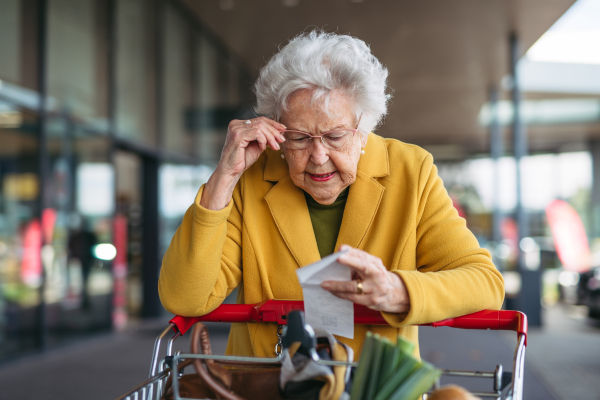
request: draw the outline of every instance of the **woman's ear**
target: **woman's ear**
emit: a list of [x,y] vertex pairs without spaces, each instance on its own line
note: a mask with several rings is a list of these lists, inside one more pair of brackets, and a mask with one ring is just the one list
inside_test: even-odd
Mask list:
[[366,147],[368,139],[368,134],[366,135],[361,135],[361,148],[364,149]]

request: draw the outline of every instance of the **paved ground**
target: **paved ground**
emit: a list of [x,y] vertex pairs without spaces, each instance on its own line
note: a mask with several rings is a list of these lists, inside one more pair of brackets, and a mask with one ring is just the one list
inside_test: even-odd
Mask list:
[[[74,400],[111,400],[147,378],[154,339],[163,327],[163,323],[146,323],[121,334],[114,334],[93,338],[39,355],[27,357],[11,364],[0,366],[0,399],[44,400],[49,399]],[[531,330],[526,358],[525,399],[530,400],[600,400],[600,328],[589,324],[573,309],[551,309],[546,314],[547,326],[543,330]],[[498,362],[511,371],[516,335],[501,332],[483,331],[465,331],[446,328],[421,328],[422,357],[443,368],[493,370]],[[228,330],[222,325],[209,326],[214,353],[223,353]],[[478,380],[474,382],[459,382],[464,386],[474,389],[490,390],[491,382]],[[175,347],[184,350],[188,349],[188,340],[184,336]]]
[[[52,350],[42,355],[29,356],[8,365],[4,364],[0,365],[0,400],[56,400],[112,400],[148,378],[151,356],[155,339],[166,326],[162,321],[146,323],[123,333],[106,335],[79,342],[67,347]],[[224,353],[226,344],[228,327],[218,325],[209,327],[211,334],[211,341],[215,353]],[[176,340],[175,349],[188,352],[189,348],[188,336]]]
[[541,329],[534,329],[530,330],[526,359],[530,367],[540,378],[544,385],[554,392],[560,400],[600,400],[600,324],[586,318],[584,309],[576,307],[555,307],[545,311],[545,326]]

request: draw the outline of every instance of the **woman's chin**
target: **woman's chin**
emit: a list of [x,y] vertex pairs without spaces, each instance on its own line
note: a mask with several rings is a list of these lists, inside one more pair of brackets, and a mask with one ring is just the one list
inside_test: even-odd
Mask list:
[[337,198],[343,189],[342,187],[338,189],[337,185],[331,185],[331,188],[319,187],[316,188],[311,185],[303,190],[311,195],[314,200],[321,204],[326,205],[332,204]]

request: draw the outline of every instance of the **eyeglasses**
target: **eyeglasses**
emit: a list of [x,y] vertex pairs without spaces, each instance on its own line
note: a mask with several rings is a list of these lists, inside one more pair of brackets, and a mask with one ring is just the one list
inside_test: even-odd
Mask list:
[[281,144],[291,150],[302,150],[306,149],[312,145],[313,139],[320,138],[323,144],[328,148],[335,150],[341,149],[347,146],[351,143],[354,136],[358,130],[362,114],[361,115],[355,129],[338,129],[326,132],[319,136],[314,136],[302,131],[292,130],[286,130],[282,132],[285,138],[285,142]]

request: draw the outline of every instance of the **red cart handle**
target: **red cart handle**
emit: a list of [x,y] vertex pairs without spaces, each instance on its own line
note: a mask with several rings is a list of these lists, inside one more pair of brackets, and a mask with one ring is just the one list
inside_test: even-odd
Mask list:
[[[203,316],[195,317],[186,317],[176,316],[169,322],[175,325],[172,330],[183,335],[197,322],[275,322],[279,324],[287,324],[287,315],[294,310],[304,311],[304,301],[278,300],[268,300],[262,303],[252,304],[223,304],[213,311]],[[463,329],[494,330],[509,330],[525,335],[525,346],[528,326],[526,316],[523,312],[502,310],[484,310],[471,314],[422,325],[437,327],[444,326]],[[381,325],[387,325],[387,321],[383,317],[379,311],[372,310],[362,305],[354,304],[354,318],[355,324]]]

